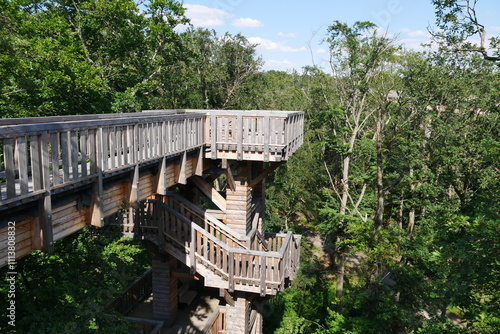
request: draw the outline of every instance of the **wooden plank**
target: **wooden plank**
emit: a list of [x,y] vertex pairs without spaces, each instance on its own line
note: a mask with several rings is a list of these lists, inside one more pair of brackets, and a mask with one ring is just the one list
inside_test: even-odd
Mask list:
[[97,178],[93,183],[92,198],[90,214],[90,222],[93,226],[102,227],[104,223],[103,218],[104,218],[103,211],[103,164],[104,158],[101,144],[103,143],[103,138],[104,134],[103,129],[97,129],[95,138],[96,146],[95,144],[96,151],[95,155],[96,159],[95,164],[96,168]]
[[265,115],[264,120],[263,132],[264,138],[264,162],[268,162],[269,160],[269,143],[271,130],[270,127],[270,117]]
[[181,184],[186,184],[187,182],[186,166],[187,160],[187,151],[184,151],[180,158],[179,168],[178,183]]
[[243,142],[243,119],[242,115],[238,115],[237,118],[237,126],[236,124],[237,130],[237,135],[236,139],[237,143],[237,160],[241,162],[243,155],[243,150],[242,146]]
[[27,194],[29,189],[28,169],[27,154],[27,145],[25,135],[20,137],[16,138],[16,148],[19,157],[18,160],[19,177],[20,183],[20,189],[21,195]]
[[41,163],[42,169],[43,187],[45,190],[45,196],[39,200],[39,217],[40,235],[41,241],[40,243],[42,251],[50,253],[54,251],[52,224],[52,206],[50,188],[49,152],[48,151],[49,136],[47,132],[45,132],[39,137],[41,149]]
[[61,134],[61,154],[62,164],[63,176],[62,183],[70,181],[70,155],[69,132],[64,132],[62,133]]
[[42,169],[42,165],[40,145],[40,140],[39,136],[30,136],[30,146],[31,162],[32,178],[34,189],[34,191],[43,189]]
[[14,152],[14,140],[9,138],[4,140],[3,144],[4,156],[4,160],[6,173],[7,189],[7,199],[11,198],[16,196],[15,179],[15,175]]
[[261,293],[260,291],[261,296],[265,296],[266,294],[266,258],[265,256],[261,256],[261,261],[260,268],[261,266],[260,275],[261,275],[260,278],[261,279],[260,283],[260,287]]
[[71,130],[70,135],[70,141],[71,163],[71,180],[76,180],[79,178],[78,157],[79,152],[78,143],[77,132]]
[[109,130],[109,169],[114,169],[116,166],[116,127],[110,127]]
[[108,127],[98,129],[101,133],[101,140],[99,141],[101,145],[102,154],[100,155],[102,156],[101,163],[101,172],[106,172],[109,168],[109,158],[108,158],[110,153],[109,150],[109,131]]
[[[52,122],[47,119],[48,123],[27,124],[9,125],[0,126],[2,130],[0,133],[0,138],[14,138],[21,135],[38,135],[45,131],[50,132],[48,133],[71,131],[78,131],[84,129],[93,129],[124,125],[132,125],[156,121],[160,121],[169,119],[174,120],[180,120],[192,118],[200,118],[204,117],[204,114],[196,113],[186,115],[173,115],[151,116],[142,117],[138,115],[136,117],[132,114],[115,119],[93,120],[69,122]],[[23,122],[27,123],[29,119],[23,118]],[[6,122],[11,122],[13,119],[7,119]],[[2,119],[0,119],[1,124]]]
[[210,126],[211,132],[211,159],[217,159],[217,133],[218,135],[217,121],[216,117],[213,113],[210,118],[211,122]]
[[59,164],[60,156],[59,134],[60,133],[54,133],[50,134],[51,145],[52,161],[52,165],[53,185],[57,185],[61,184]]
[[226,199],[215,190],[206,180],[201,177],[197,176],[194,176],[190,178],[194,183],[208,198],[212,200],[212,202],[218,206],[221,211],[225,212],[226,210]]
[[81,131],[80,132],[80,138],[79,145],[80,143],[81,161],[81,175],[82,177],[86,177],[88,175],[87,164],[88,155],[87,150],[88,145],[87,142],[87,136],[88,130],[83,130]]
[[229,282],[228,283],[228,289],[230,293],[234,292],[234,287],[235,263],[234,264],[235,260],[234,253],[230,251],[228,255],[229,259],[228,278]]

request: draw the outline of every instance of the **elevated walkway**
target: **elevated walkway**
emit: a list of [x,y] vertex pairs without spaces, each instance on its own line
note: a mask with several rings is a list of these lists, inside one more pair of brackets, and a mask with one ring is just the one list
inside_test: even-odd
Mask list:
[[[4,119],[0,119],[0,267],[38,249],[52,251],[54,242],[88,225],[102,226],[105,218],[157,193],[165,193],[166,189],[177,184],[185,184],[190,177],[201,174],[219,159],[285,162],[303,142],[303,112],[265,111],[166,110],[126,114],[110,114]],[[9,257],[8,246],[8,224],[16,223],[16,253]]]
[[[299,263],[301,237],[290,232],[283,234],[265,233],[265,178],[296,152],[303,140],[303,112],[267,111],[159,110],[133,114],[90,115],[0,120],[0,267],[9,264],[34,250],[53,251],[54,242],[88,225],[100,227],[109,222],[121,222],[124,234],[148,242],[153,253],[152,282],[154,317],[170,327],[176,318],[179,302],[190,305],[196,294],[180,280],[189,276],[201,277],[206,287],[215,288],[226,303],[225,309],[214,313],[209,328],[205,327],[201,332],[221,332],[240,334],[261,334],[262,318],[258,309],[259,299],[274,295],[283,290],[296,275]],[[156,326],[154,322],[141,324],[147,328]]]

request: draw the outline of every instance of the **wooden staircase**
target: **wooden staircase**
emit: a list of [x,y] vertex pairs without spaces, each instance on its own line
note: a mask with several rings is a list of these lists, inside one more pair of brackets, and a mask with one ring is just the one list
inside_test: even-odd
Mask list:
[[267,233],[263,235],[255,229],[247,236],[241,236],[210,214],[195,206],[176,194],[170,194],[159,199],[148,199],[140,202],[134,216],[134,230],[136,237],[153,242],[162,250],[168,253],[189,267],[192,273],[198,273],[204,277],[206,286],[215,288],[226,289],[230,292],[239,291],[258,293],[262,296],[269,295],[274,295],[285,288],[290,280],[296,276],[299,264],[301,236],[290,233],[284,234]]

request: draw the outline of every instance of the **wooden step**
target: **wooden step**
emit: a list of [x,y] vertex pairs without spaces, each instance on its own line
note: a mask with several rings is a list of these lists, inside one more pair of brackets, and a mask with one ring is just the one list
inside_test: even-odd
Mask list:
[[193,290],[189,290],[189,284],[187,283],[183,283],[178,293],[179,301],[179,303],[190,305],[195,298],[197,294],[197,292]]

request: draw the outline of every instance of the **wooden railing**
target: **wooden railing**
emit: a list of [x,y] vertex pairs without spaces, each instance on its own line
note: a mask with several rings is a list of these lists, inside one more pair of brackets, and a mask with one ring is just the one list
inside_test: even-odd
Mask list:
[[226,319],[225,321],[226,315],[225,310],[220,309],[218,312],[214,312],[207,322],[207,323],[203,329],[202,328],[202,333],[211,334],[225,334],[226,332]]
[[279,249],[267,251],[262,251],[232,247],[199,225],[188,219],[161,201],[155,200],[147,200],[140,203],[137,216],[137,223],[142,237],[154,241],[163,249],[168,248],[172,254],[196,271],[203,268],[207,268],[225,282],[223,286],[230,291],[242,289],[256,291],[262,295],[273,294],[285,288],[286,278],[295,277],[300,255],[300,236],[294,235],[290,232],[285,235],[281,234],[272,234],[271,238],[274,246],[280,245]]
[[12,202],[20,202],[24,199],[50,193],[62,188],[98,179],[99,177],[167,156],[181,153],[204,145],[204,115],[197,113],[183,113],[167,112],[162,114],[156,113],[116,114],[84,116],[69,116],[23,119],[21,125],[19,119],[9,119],[0,121],[0,162],[0,207],[5,206]]
[[147,271],[127,287],[125,289],[121,294],[107,304],[107,307],[124,315],[128,314],[132,309],[136,307],[139,303],[150,295],[152,291],[152,270],[148,269]]
[[153,320],[140,318],[128,317],[124,317],[126,320],[133,324],[140,329],[142,334],[158,334],[160,333],[163,326],[163,322],[158,320]]
[[212,159],[225,158],[239,160],[280,161],[287,160],[303,143],[304,112],[276,111],[237,111],[233,110],[219,111],[206,111],[207,117],[205,131],[206,145],[211,148],[210,156]]

